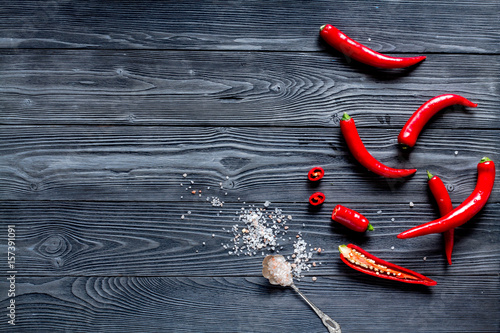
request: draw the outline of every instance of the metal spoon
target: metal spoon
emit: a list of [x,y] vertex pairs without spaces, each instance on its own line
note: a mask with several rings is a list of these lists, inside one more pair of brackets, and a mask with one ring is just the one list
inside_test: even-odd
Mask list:
[[[319,317],[322,321],[325,327],[327,327],[329,333],[341,333],[341,329],[339,324],[334,320],[324,313],[307,298],[296,286],[293,282],[293,279],[291,273],[291,267],[289,263],[287,263],[284,257],[280,255],[269,255],[264,259],[263,264],[263,276],[269,280],[271,284],[279,284],[283,286],[288,286],[295,290],[304,300],[315,312]],[[275,268],[279,270],[280,273],[287,273],[287,275],[285,276],[277,274],[275,276],[269,268],[268,264],[270,260],[274,260]]]
[[322,321],[324,325],[328,330],[329,333],[341,333],[341,328],[339,324],[334,320],[324,313],[307,298],[295,285],[296,284],[292,284],[289,286],[296,291],[306,302],[315,312]]

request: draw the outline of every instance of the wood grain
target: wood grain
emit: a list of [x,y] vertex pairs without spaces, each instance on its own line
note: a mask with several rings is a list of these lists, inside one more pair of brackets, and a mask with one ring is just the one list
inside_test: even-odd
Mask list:
[[33,124],[128,125],[183,126],[336,127],[344,111],[356,117],[359,127],[385,126],[400,129],[415,110],[430,98],[445,93],[460,94],[479,104],[477,108],[452,107],[442,111],[432,121],[436,127],[455,129],[468,128],[500,128],[498,115],[499,109],[500,64],[495,56],[473,55],[429,55],[429,59],[413,70],[398,72],[383,72],[350,63],[330,53],[262,52],[141,51],[52,50],[1,50],[0,55],[0,124]]
[[[292,290],[270,285],[263,277],[243,278],[229,277],[219,278],[111,277],[56,277],[52,278],[22,278],[18,283],[19,294],[16,298],[18,321],[16,329],[30,331],[39,326],[45,330],[62,331],[70,327],[83,331],[104,332],[124,332],[164,331],[187,332],[199,331],[208,332],[324,332],[325,328],[313,312]],[[299,288],[322,310],[340,323],[344,332],[386,332],[389,319],[392,332],[493,332],[497,329],[498,319],[485,312],[476,313],[475,308],[498,308],[499,288],[498,276],[486,276],[472,281],[450,276],[444,278],[434,287],[411,286],[365,276],[321,277],[315,283],[308,281],[298,283]],[[3,308],[7,303],[2,292],[0,304]],[[463,294],[474,295],[473,299],[463,300]],[[0,286],[5,287],[7,283],[2,280]],[[443,320],[450,324],[442,326]],[[387,318],[387,313],[391,313],[391,319]]]
[[[229,255],[233,237],[232,226],[238,224],[242,228],[244,223],[237,221],[242,209],[253,205],[263,209],[263,202],[225,202],[223,207],[214,207],[203,199],[198,202],[160,203],[117,202],[113,203],[89,202],[17,202],[0,204],[0,226],[16,225],[18,244],[16,260],[20,276],[171,276],[260,276],[263,256],[259,250],[255,256]],[[498,246],[500,231],[498,220],[499,203],[488,203],[476,218],[456,230],[453,265],[449,266],[445,260],[442,236],[438,234],[406,240],[396,239],[397,234],[418,224],[429,221],[439,216],[437,208],[430,202],[420,203],[411,208],[406,204],[371,204],[341,201],[329,202],[318,212],[309,212],[306,203],[272,203],[269,209],[281,208],[285,216],[291,215],[288,232],[278,239],[280,244],[279,253],[289,257],[293,252],[293,243],[298,232],[312,248],[322,247],[322,254],[314,254],[312,260],[318,263],[307,275],[345,276],[350,271],[338,258],[338,245],[354,243],[377,256],[438,279],[454,276],[473,276],[496,275],[500,268],[500,252]],[[362,234],[351,231],[331,221],[331,212],[338,202],[360,212],[370,220],[376,230]],[[223,248],[228,243],[229,249]]]
[[[320,320],[292,290],[273,287],[261,276],[262,254],[233,256],[224,245],[230,243],[242,207],[261,208],[266,200],[291,217],[287,234],[280,241],[279,254],[290,255],[298,232],[311,247],[324,250],[311,259],[318,264],[295,283],[323,310],[341,323],[344,332],[498,332],[500,328],[500,200],[498,185],[481,213],[456,230],[452,267],[446,263],[442,234],[399,241],[396,234],[440,215],[427,186],[425,169],[443,178],[455,207],[471,193],[476,181],[476,164],[484,155],[499,161],[500,113],[500,4],[497,0],[459,1],[382,0],[377,2],[320,0],[293,2],[253,0],[207,1],[113,1],[23,0],[3,3],[0,12],[0,227],[0,253],[7,253],[6,225],[16,225],[16,328],[21,332],[325,332]],[[319,26],[329,22],[372,49],[393,55],[427,55],[426,61],[408,70],[384,71],[357,64],[325,44],[319,37]],[[429,288],[377,279],[352,270],[340,261],[337,246],[353,242],[375,255],[433,278],[439,283]],[[339,120],[345,111],[354,118],[365,145],[376,158],[393,167],[417,167],[419,173],[405,180],[385,180],[366,171],[350,156],[339,130]],[[427,125],[413,150],[403,153],[395,139],[406,120],[424,101],[443,93],[458,93],[479,104],[477,108],[450,107],[438,113]],[[362,235],[331,222],[331,212],[338,202],[359,211],[368,218],[376,230]],[[0,272],[0,331],[13,331],[5,321],[8,283],[5,269]],[[316,187],[307,182],[305,173],[316,164],[324,167],[327,175]],[[310,210],[306,200],[313,191],[324,191],[328,201],[318,210]],[[225,201],[222,207],[214,207],[210,201],[213,196]]]
[[[414,167],[418,169],[417,174],[406,179],[385,179],[367,171],[352,157],[338,128],[217,128],[153,127],[33,126],[3,126],[0,132],[0,199],[5,200],[61,200],[136,201],[179,201],[182,195],[189,201],[193,196],[191,190],[203,190],[203,198],[210,195],[224,196],[226,201],[235,201],[239,197],[249,201],[260,201],[264,192],[274,202],[306,202],[313,188],[306,180],[307,171],[314,165],[322,165],[326,171],[326,176],[319,189],[329,196],[329,201],[343,197],[352,202],[428,202],[426,169],[442,177],[452,193],[452,200],[456,204],[464,200],[473,190],[477,176],[477,164],[484,155],[499,161],[499,131],[451,130],[430,128],[423,133],[412,153],[404,153],[397,147],[396,138],[399,130],[380,128],[364,129],[360,134],[370,152],[384,163],[396,167]],[[498,202],[500,190],[495,186],[491,201]],[[185,173],[189,174],[188,180],[181,177]],[[470,140],[461,139],[466,134]]]
[[308,1],[291,4],[283,1],[211,1],[202,3],[193,0],[180,2],[136,1],[123,1],[111,4],[95,0],[82,3],[63,0],[59,1],[18,1],[4,5],[0,14],[0,46],[5,48],[154,49],[226,50],[273,51],[279,50],[296,51],[316,51],[326,48],[319,40],[319,27],[327,22],[336,25],[349,35],[377,51],[388,52],[408,52],[499,53],[500,35],[497,29],[499,6],[498,1],[439,1],[430,5],[421,1],[383,1],[376,3],[341,1]]

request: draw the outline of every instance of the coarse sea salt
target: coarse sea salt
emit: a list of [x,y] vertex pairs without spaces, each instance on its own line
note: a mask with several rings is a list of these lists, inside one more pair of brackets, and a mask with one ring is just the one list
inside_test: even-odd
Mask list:
[[263,276],[269,280],[271,284],[285,286],[289,286],[293,284],[292,267],[286,260],[283,256],[279,255],[268,255],[264,260],[262,264],[263,266],[262,270]]
[[255,255],[257,251],[275,251],[279,245],[278,240],[278,235],[284,233],[283,228],[288,220],[282,213],[280,209],[276,208],[272,212],[265,209],[252,206],[247,208],[243,208],[239,213],[238,221],[244,224],[244,228],[240,228],[237,224],[233,225],[232,231],[234,236],[232,240],[232,244],[225,245],[225,248],[230,249],[229,254],[239,255],[241,254],[250,256]]
[[312,265],[308,263],[312,257],[312,251],[307,251],[307,243],[299,236],[293,244],[294,250],[292,257],[293,259],[292,272],[295,277],[299,279],[302,277],[302,273],[309,271]]
[[[238,256],[243,255],[248,256],[265,255],[266,253],[279,253],[283,248],[279,242],[281,240],[287,242],[285,236],[289,228],[287,224],[292,218],[292,216],[283,214],[282,210],[278,208],[268,210],[265,206],[263,208],[252,206],[247,207],[243,207],[237,212],[239,224],[234,224],[232,228],[233,237],[230,243],[223,245],[224,249],[228,250],[228,254]],[[291,265],[292,275],[299,280],[303,275],[304,272],[308,272],[312,266],[310,260],[314,253],[308,249],[308,243],[302,238],[302,234],[300,231],[293,240],[293,263]],[[322,251],[317,248],[318,255]],[[293,239],[289,236],[288,241]]]
[[210,203],[211,201],[212,206],[217,207],[222,207],[224,204],[224,202],[217,197],[212,197]]

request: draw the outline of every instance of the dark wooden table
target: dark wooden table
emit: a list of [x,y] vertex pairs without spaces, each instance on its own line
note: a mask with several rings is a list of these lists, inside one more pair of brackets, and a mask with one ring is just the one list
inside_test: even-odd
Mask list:
[[[445,263],[442,236],[437,234],[406,240],[396,239],[398,232],[438,217],[438,209],[428,189],[426,169],[443,178],[455,207],[474,190],[477,164],[484,155],[500,161],[499,144],[500,122],[500,3],[496,1],[179,1],[3,1],[0,11],[0,246],[2,253],[0,291],[0,332],[326,332],[318,317],[293,290],[272,286],[261,275],[262,254],[233,256],[221,245],[230,243],[240,210],[251,205],[261,209],[266,201],[292,217],[281,254],[291,255],[296,234],[324,252],[312,256],[318,263],[296,284],[314,303],[341,324],[344,332],[500,332],[500,187],[497,183],[487,205],[476,217],[456,230],[453,266]],[[374,50],[394,55],[427,55],[427,60],[410,70],[380,71],[351,61],[319,40],[319,26],[329,22]],[[417,286],[374,278],[352,270],[340,261],[337,246],[352,242],[382,258],[436,279],[437,287]],[[424,130],[413,150],[405,153],[397,146],[397,134],[410,115],[426,100],[443,93],[458,93],[479,104],[478,108],[449,107],[434,117]],[[345,111],[355,118],[361,136],[371,154],[390,166],[418,168],[418,172],[408,179],[387,180],[365,171],[351,156],[340,133],[339,120]],[[337,203],[361,211],[375,227],[375,231],[359,235],[331,222],[330,214]],[[305,180],[308,169],[320,164],[327,174],[316,188]],[[318,189],[328,197],[319,212],[308,209],[307,198]],[[8,229],[13,224],[15,265],[8,267]],[[8,324],[10,300],[15,300],[15,326]],[[212,197],[224,201],[222,208],[211,204]]]

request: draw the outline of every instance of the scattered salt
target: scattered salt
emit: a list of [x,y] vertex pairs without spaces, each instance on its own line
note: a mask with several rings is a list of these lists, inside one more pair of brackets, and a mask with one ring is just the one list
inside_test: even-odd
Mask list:
[[414,207],[414,203],[412,202],[410,202],[409,205],[409,207]]
[[310,269],[307,263],[312,256],[312,252],[307,252],[307,244],[302,238],[298,238],[293,244],[294,250],[292,257],[294,260],[295,267],[292,270],[292,274],[296,277],[300,279],[304,271],[309,271]]
[[212,196],[211,201],[212,206],[217,207],[222,207],[224,203],[225,202],[221,201],[218,197],[213,197]]
[[[243,253],[241,254],[248,255],[255,254],[256,249],[260,251],[266,249],[269,251],[274,251],[279,244],[278,241],[278,234],[282,233],[281,227],[286,223],[282,214],[281,210],[277,208],[270,213],[252,206],[246,209],[243,207],[238,219],[238,221],[243,222],[244,226],[241,230],[235,224],[233,227],[233,237],[231,249],[234,254]],[[282,219],[283,223],[276,223],[277,219]]]

